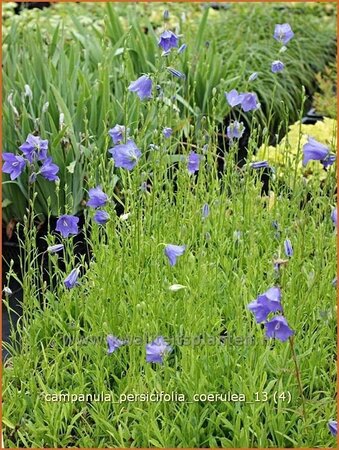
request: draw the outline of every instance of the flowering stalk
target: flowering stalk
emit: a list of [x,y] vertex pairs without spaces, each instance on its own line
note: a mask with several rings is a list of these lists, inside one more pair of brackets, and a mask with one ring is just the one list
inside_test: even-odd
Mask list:
[[290,346],[292,358],[294,362],[295,366],[295,372],[299,390],[301,398],[302,403],[303,415],[304,420],[306,420],[306,404],[304,395],[303,390],[303,388],[301,380],[301,374],[297,359],[297,358],[294,346],[294,336],[290,336],[289,339]]

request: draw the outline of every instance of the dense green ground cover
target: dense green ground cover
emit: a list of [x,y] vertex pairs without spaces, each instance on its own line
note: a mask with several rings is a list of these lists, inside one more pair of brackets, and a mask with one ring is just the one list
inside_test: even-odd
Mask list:
[[[302,152],[302,130],[284,169],[277,165],[268,196],[262,196],[260,177],[247,163],[241,170],[234,164],[238,145],[235,140],[226,158],[224,175],[218,176],[216,162],[218,120],[230,112],[223,93],[231,88],[255,90],[264,108],[253,113],[248,162],[261,141],[268,143],[267,127],[277,120],[285,131],[289,121],[301,116],[304,100],[301,85],[312,85],[311,65],[319,70],[326,61],[329,35],[334,32],[332,17],[326,15],[326,5],[298,10],[251,4],[208,15],[196,6],[173,6],[172,20],[179,20],[187,52],[177,56],[172,53],[166,63],[186,73],[186,81],[171,79],[157,45],[159,17],[146,12],[137,24],[134,7],[79,5],[59,5],[55,8],[64,22],[56,23],[53,9],[33,14],[40,26],[26,34],[23,46],[24,19],[13,19],[14,28],[6,25],[4,86],[7,96],[13,90],[12,102],[4,105],[5,151],[15,151],[32,131],[49,140],[52,157],[60,167],[60,188],[45,180],[35,184],[38,196],[30,198],[30,210],[39,213],[49,209],[55,215],[76,213],[88,189],[100,185],[110,200],[105,208],[111,217],[104,227],[93,222],[94,209],[84,208],[86,228],[91,222],[90,263],[76,261],[71,238],[63,239],[65,254],[48,254],[50,279],[56,287],[52,290],[42,279],[31,216],[26,218],[24,229],[27,271],[24,278],[24,315],[17,326],[21,344],[8,346],[12,353],[3,370],[3,418],[6,447],[314,447],[336,447],[327,422],[336,418],[336,293],[332,281],[336,274],[336,232],[331,216],[335,204],[336,166],[331,166],[324,176],[304,177],[299,168]],[[285,317],[294,333],[294,353],[290,341],[266,340],[264,326],[256,323],[247,305],[273,285],[280,286]],[[107,151],[112,145],[107,133],[117,123],[125,123],[143,154],[132,171],[116,168]],[[285,73],[271,74],[270,63],[280,49],[272,38],[274,24],[290,21],[296,36],[288,46]],[[145,71],[152,72],[164,91],[164,98],[142,102],[125,88]],[[146,363],[146,345],[161,335],[173,348],[161,364]],[[7,206],[7,219],[17,214],[15,196],[26,191],[24,173],[15,183],[5,184],[5,196],[14,203]],[[123,401],[127,394],[161,393],[184,396],[184,401]],[[53,394],[111,394],[110,401],[50,401]],[[186,245],[185,251],[172,267],[163,251],[167,244]],[[187,171],[187,154],[193,150],[201,155],[200,169],[194,176]],[[66,290],[64,280],[75,266],[83,269],[78,285]],[[106,336],[111,335],[130,342],[107,355]],[[233,400],[207,401],[203,394],[234,394]],[[230,14],[233,32],[217,23],[223,20],[218,14]],[[126,215],[117,216],[114,205],[123,200]],[[61,241],[54,231],[46,236],[49,246]],[[285,239],[291,240],[293,256],[285,257]],[[335,129],[325,142],[335,152]],[[164,139],[162,127],[173,127],[172,137]],[[94,25],[81,23],[90,9]],[[247,79],[256,70],[259,78],[249,87]],[[168,169],[177,163],[175,185]],[[21,96],[25,83],[29,85],[33,95]],[[61,271],[56,261],[64,257],[67,271]],[[277,273],[274,260],[286,260]],[[193,17],[184,21],[180,13],[183,9]],[[302,391],[298,383],[294,355],[299,369]],[[148,26],[149,34],[143,34],[141,26]],[[241,20],[246,20],[243,30],[238,27]],[[49,109],[40,114],[47,101]],[[278,98],[270,98],[273,88]],[[201,75],[207,66],[206,80]]]

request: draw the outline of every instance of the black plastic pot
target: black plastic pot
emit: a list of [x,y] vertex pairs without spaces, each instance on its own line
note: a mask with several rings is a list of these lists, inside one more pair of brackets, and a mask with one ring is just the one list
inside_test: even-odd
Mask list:
[[[11,278],[8,283],[7,276],[9,272],[10,264],[12,264],[12,268],[19,280],[23,280],[20,258],[21,254],[20,250],[19,241],[24,239],[22,230],[19,226],[19,232],[14,232],[12,238],[8,239],[6,232],[3,226],[3,232],[2,253],[3,257],[2,268],[2,289],[9,288],[12,293],[6,294],[9,301],[10,309],[7,309],[3,303],[2,312],[2,341],[13,345],[15,343],[11,339],[11,333],[16,331],[16,325],[18,320],[22,315],[22,310],[23,292],[19,282]],[[47,244],[44,238],[49,230],[54,233],[56,227],[57,217],[52,217],[38,228],[36,244],[39,252],[38,265],[42,268],[44,281],[51,290],[55,287],[51,285],[48,269],[48,265]],[[79,217],[79,234],[71,238],[73,242],[74,254],[78,261],[84,257],[87,264],[91,257],[91,251],[86,242],[90,235],[90,229],[85,229],[84,225],[85,223],[84,216],[82,213]],[[60,251],[58,260],[59,268],[64,271],[65,265],[62,253]],[[8,357],[8,351],[3,348],[3,358]]]

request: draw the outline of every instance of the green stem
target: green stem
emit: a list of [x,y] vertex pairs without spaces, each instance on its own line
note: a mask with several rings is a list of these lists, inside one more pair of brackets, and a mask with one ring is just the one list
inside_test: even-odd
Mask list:
[[303,386],[302,386],[300,369],[297,360],[297,358],[294,346],[294,336],[291,336],[289,339],[292,357],[293,360],[295,365],[295,371],[299,390],[301,398],[302,403],[303,415],[305,421],[306,419],[306,404],[304,395],[303,390]]

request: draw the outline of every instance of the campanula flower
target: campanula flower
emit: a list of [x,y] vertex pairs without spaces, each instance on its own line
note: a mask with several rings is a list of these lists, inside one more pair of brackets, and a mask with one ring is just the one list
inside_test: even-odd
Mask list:
[[182,245],[180,246],[171,244],[167,244],[164,250],[165,254],[167,257],[171,266],[173,266],[177,263],[176,262],[177,257],[183,255],[184,251],[185,253],[186,245]]
[[283,24],[277,24],[275,27],[273,38],[285,45],[293,38],[294,34],[294,33],[291,28],[291,26],[287,23]]
[[207,218],[208,217],[210,212],[210,208],[208,204],[206,203],[205,203],[202,208],[202,215],[203,219]]
[[247,307],[255,316],[257,323],[260,323],[266,320],[268,315],[272,312],[282,311],[281,298],[281,290],[277,287],[273,287],[264,293],[259,295],[256,300],[252,301]]
[[74,268],[66,278],[64,281],[66,288],[71,289],[80,283],[77,282],[79,275],[80,272],[78,268]]
[[186,78],[185,74],[184,74],[181,72],[171,67],[167,67],[167,70],[174,76],[178,78],[184,79]]
[[136,93],[139,97],[142,100],[151,98],[152,94],[152,81],[149,76],[145,75],[143,75],[129,85],[128,89],[132,92]]
[[336,277],[332,280],[331,284],[336,288],[337,286],[337,277]]
[[337,227],[337,207],[333,209],[331,214],[331,218],[336,227]]
[[188,171],[193,174],[194,173],[199,170],[200,158],[200,156],[196,153],[193,151],[191,151],[188,156],[188,164],[187,162]]
[[229,126],[227,128],[227,135],[229,139],[235,139],[233,138],[239,139],[241,138],[244,132],[245,128],[243,124],[243,122],[239,122],[235,120],[236,121],[231,122]]
[[107,352],[108,354],[112,354],[114,352],[122,346],[125,345],[126,342],[121,340],[116,337],[112,335],[108,335],[107,338],[107,342],[108,348]]
[[178,45],[179,37],[169,30],[165,30],[160,36],[160,38],[158,42],[159,47],[160,47],[165,51],[167,51],[171,49],[171,48],[178,47]]
[[110,216],[106,211],[102,210],[97,210],[93,218],[93,219],[97,224],[101,225],[105,225],[110,218]]
[[56,174],[58,173],[59,169],[59,168],[56,164],[52,162],[52,157],[48,157],[44,160],[43,164],[40,169],[39,172],[44,178],[50,181],[55,181],[59,180],[59,178]]
[[2,169],[3,172],[9,174],[12,181],[13,180],[14,180],[20,176],[24,170],[26,165],[26,163],[25,159],[21,156],[14,155],[13,153],[3,153],[2,155],[4,162]]
[[152,342],[146,345],[146,361],[150,363],[158,363],[162,364],[163,363],[163,359],[166,354],[172,351],[172,347],[166,343],[166,342],[162,336],[158,337]]
[[87,202],[87,206],[94,208],[105,206],[108,200],[108,196],[103,192],[100,186],[95,187],[89,190],[89,199]]
[[303,145],[303,164],[305,167],[310,160],[315,160],[322,161],[326,159],[327,156],[328,158],[329,152],[329,148],[317,141],[313,138],[312,137],[308,137],[308,139],[307,143]]
[[283,71],[284,67],[285,67],[282,61],[276,60],[277,61],[273,61],[271,65],[271,70],[273,73],[277,73]]
[[108,150],[112,154],[116,167],[120,167],[130,171],[135,167],[138,161],[141,156],[141,153],[132,139],[129,139],[126,144],[120,144]]
[[269,165],[268,161],[264,160],[265,161],[259,161],[251,163],[250,166],[252,169],[256,169],[267,168],[269,167]]
[[328,422],[328,426],[329,430],[333,436],[337,436],[337,421],[334,421],[332,420]]
[[61,233],[62,237],[66,238],[70,235],[74,235],[78,234],[78,226],[79,218],[75,216],[69,215],[62,215],[57,221],[56,227],[56,231],[58,231]]
[[169,12],[168,10],[164,10],[163,17],[165,21],[168,21],[169,19]]
[[246,112],[254,110],[259,108],[260,104],[255,93],[243,93],[245,94],[241,94],[241,106],[244,112]]
[[57,245],[49,246],[48,245],[47,252],[54,254],[52,253],[56,253],[62,251],[64,249],[64,245],[62,244],[55,244]]
[[163,134],[165,138],[169,138],[172,134],[173,132],[172,128],[166,127],[163,130]]
[[271,338],[275,338],[283,342],[287,340],[288,338],[294,334],[294,331],[289,327],[286,319],[282,316],[277,316],[272,319],[269,322],[265,323],[266,331],[266,337]]
[[287,238],[284,242],[284,247],[285,253],[287,257],[292,257],[293,255],[293,249],[291,241],[288,239]]
[[108,133],[112,139],[114,144],[117,144],[123,141],[124,140],[125,128],[124,126],[117,124],[111,129],[110,129]]
[[39,136],[35,136],[31,134],[29,134],[24,144],[19,147],[22,152],[27,160],[31,163],[38,161],[44,161],[47,157],[48,144],[48,140],[42,140]]
[[229,92],[225,92],[225,96],[229,105],[232,107],[239,105],[242,101],[242,98],[243,94],[238,94],[237,90],[234,89]]

